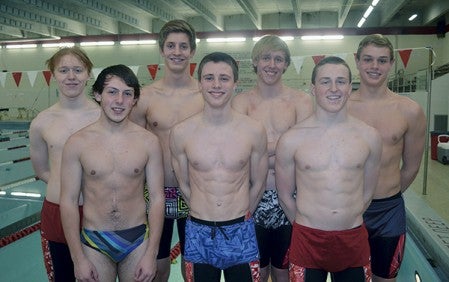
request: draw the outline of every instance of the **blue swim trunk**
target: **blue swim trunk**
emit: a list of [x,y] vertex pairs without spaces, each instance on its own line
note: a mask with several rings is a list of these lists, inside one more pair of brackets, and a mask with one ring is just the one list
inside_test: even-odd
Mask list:
[[97,231],[85,229],[83,228],[80,235],[82,243],[104,254],[116,263],[120,262],[136,248],[146,239],[148,238],[149,232],[147,224],[143,224],[129,229],[113,231]]
[[195,264],[197,263],[208,264],[223,270],[236,265],[245,264],[259,260],[259,254],[255,232],[254,220],[251,218],[246,219],[244,216],[233,220],[220,222],[214,222],[202,220],[193,217],[189,217],[186,224],[185,261]]

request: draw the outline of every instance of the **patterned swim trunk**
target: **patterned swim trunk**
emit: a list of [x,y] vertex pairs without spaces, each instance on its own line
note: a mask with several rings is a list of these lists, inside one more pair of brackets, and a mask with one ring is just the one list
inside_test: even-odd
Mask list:
[[165,217],[167,218],[174,219],[183,218],[187,217],[189,213],[189,209],[188,206],[182,197],[178,187],[166,187],[164,188],[165,194]]
[[291,225],[287,218],[280,205],[279,206],[278,196],[276,190],[266,190],[263,195],[263,197],[259,203],[257,208],[253,215],[256,224],[263,227],[268,229],[270,228],[275,229],[285,225]]

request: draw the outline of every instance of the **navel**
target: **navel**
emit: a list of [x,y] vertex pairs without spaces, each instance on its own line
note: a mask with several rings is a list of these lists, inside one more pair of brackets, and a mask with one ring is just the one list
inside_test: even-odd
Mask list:
[[96,171],[95,170],[91,170],[90,174],[93,175],[97,174],[96,173]]
[[157,127],[158,125],[158,121],[157,123],[156,121],[152,123],[154,127]]

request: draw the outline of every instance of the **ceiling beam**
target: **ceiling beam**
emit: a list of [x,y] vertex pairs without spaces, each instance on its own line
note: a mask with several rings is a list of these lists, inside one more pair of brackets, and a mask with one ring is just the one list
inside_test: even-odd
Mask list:
[[262,28],[262,22],[260,13],[258,13],[255,7],[255,4],[250,0],[236,0],[241,7],[247,15],[258,30],[261,30]]
[[301,8],[302,2],[301,0],[291,0],[291,2],[293,10],[297,28],[301,28],[302,24],[302,12]]
[[124,23],[144,32],[151,33],[151,18],[148,13],[142,13],[142,10],[137,9],[130,5],[126,5],[124,1],[118,1],[80,0],[68,0],[79,5],[84,8],[86,8],[89,10],[94,11],[101,15],[103,20],[105,16],[111,21],[118,21]]
[[382,5],[378,5],[375,7],[381,9],[381,17],[380,22],[381,26],[385,26],[396,14],[402,7],[406,4],[407,0],[382,0]]
[[339,10],[338,13],[338,23],[337,27],[341,28],[343,25],[348,15],[352,5],[353,5],[354,0],[346,0]]
[[198,0],[180,0],[187,5],[201,16],[207,21],[218,29],[218,30],[222,31],[224,30],[223,17],[218,15],[213,12],[213,8],[208,5],[206,1]]
[[[3,15],[4,16],[16,19],[20,19],[22,21],[31,23],[33,27],[38,30],[27,30],[32,32],[42,34],[42,28],[39,27],[39,24],[47,27],[48,28],[54,28],[62,30],[78,35],[86,35],[86,30],[85,25],[73,20],[60,16],[46,12],[42,12],[33,5],[26,5],[28,1],[32,0],[18,2],[9,0],[3,0],[0,4],[0,10]],[[41,1],[33,1],[36,3]],[[66,9],[65,12],[70,13]]]
[[440,0],[435,2],[435,1],[426,8],[423,12],[423,24],[429,24],[439,19],[441,17],[442,13],[443,15],[449,11],[449,1],[445,0]]
[[159,19],[165,22],[170,21],[176,19],[180,19],[184,18],[181,15],[177,14],[166,4],[160,1],[136,0],[121,0],[120,3],[132,5],[134,7],[141,9]]
[[[38,23],[34,23],[27,21],[23,21],[13,17],[3,16],[6,14],[2,13],[0,17],[0,25],[8,26],[17,29],[32,32],[38,34],[42,36],[50,37],[52,35],[48,26]],[[13,36],[16,35],[14,34],[16,33],[12,34],[7,34]],[[2,7],[0,3],[0,5],[0,12],[2,9],[1,10]]]
[[[0,24],[0,33],[3,34],[8,35],[12,37],[19,38],[23,38],[24,36],[24,35],[19,28]],[[2,21],[2,17],[0,17],[0,21]]]

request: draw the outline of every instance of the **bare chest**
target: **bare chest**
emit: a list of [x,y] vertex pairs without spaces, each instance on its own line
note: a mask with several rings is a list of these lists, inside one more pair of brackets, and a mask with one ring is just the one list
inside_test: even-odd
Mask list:
[[200,100],[198,96],[176,97],[176,94],[172,97],[157,97],[152,99],[150,107],[146,114],[147,123],[150,128],[159,131],[167,130],[172,128],[176,124],[182,121],[198,112],[202,109],[202,100]]
[[139,150],[135,150],[133,146],[123,144],[122,146],[116,144],[94,150],[85,150],[89,152],[81,155],[81,163],[86,177],[95,178],[102,178],[111,177],[109,178],[117,177],[122,179],[133,178],[139,175],[143,175],[145,166],[147,159],[146,155]]
[[312,138],[307,142],[299,146],[295,156],[296,162],[299,164],[298,169],[305,171],[314,171],[318,172],[323,171],[340,171],[356,169],[362,169],[370,152],[368,144],[358,136],[342,136],[331,138],[328,136],[324,136],[321,138]]
[[262,122],[267,130],[269,137],[273,135],[277,136],[281,134],[287,130],[296,123],[296,111],[294,106],[290,102],[279,99],[273,99],[273,100],[257,102],[250,103],[248,110],[248,115],[253,118]]
[[248,139],[233,135],[229,135],[228,138],[223,138],[215,136],[198,135],[198,137],[190,141],[186,151],[191,165],[195,168],[202,171],[215,170],[238,171],[245,167],[249,160],[251,153],[251,145]]
[[350,113],[363,121],[367,124],[377,129],[381,136],[384,146],[394,146],[400,143],[408,127],[407,121],[406,120],[398,109],[394,107],[374,107],[370,108],[364,107],[355,108],[355,109]]

